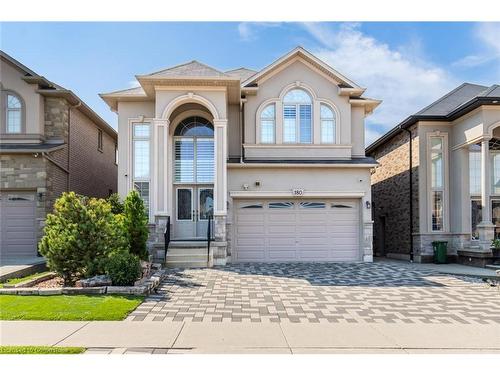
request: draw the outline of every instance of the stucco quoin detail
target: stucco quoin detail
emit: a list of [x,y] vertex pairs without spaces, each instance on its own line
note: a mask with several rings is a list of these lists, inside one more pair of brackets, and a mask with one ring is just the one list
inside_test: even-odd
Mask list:
[[217,109],[213,103],[204,97],[193,93],[189,93],[187,94],[181,95],[177,97],[171,101],[169,103],[165,108],[162,114],[162,119],[169,119],[173,111],[178,107],[183,104],[190,103],[196,103],[200,104],[204,106],[209,110],[213,117],[214,121],[220,119]]

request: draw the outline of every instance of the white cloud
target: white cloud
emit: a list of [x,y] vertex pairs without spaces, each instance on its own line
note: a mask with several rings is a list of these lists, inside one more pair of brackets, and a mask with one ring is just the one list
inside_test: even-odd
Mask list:
[[[359,25],[350,23],[344,24],[335,30],[325,25],[314,23],[305,25],[306,30],[323,46],[313,52],[320,58],[360,85],[367,88],[365,96],[383,100],[383,102],[367,120],[366,143],[370,143],[409,115],[413,114],[450,90],[458,85],[458,81],[443,68],[429,62],[421,53],[419,48],[415,49],[409,48],[418,42],[412,41],[408,45],[395,49],[384,43],[362,32]],[[373,124],[379,125],[376,130]]]
[[281,23],[267,22],[242,22],[238,24],[238,32],[241,40],[246,41],[251,41],[256,40],[260,31],[267,28],[274,27],[279,27]]
[[498,37],[500,34],[500,23],[479,23],[475,30],[475,35],[480,43],[481,51],[477,54],[467,56],[453,63],[454,66],[466,68],[479,66],[496,60],[500,60],[500,38]]

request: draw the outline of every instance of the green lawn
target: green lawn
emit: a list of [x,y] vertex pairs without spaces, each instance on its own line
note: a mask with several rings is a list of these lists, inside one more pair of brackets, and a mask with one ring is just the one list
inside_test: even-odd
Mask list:
[[98,296],[76,295],[32,296],[0,295],[0,320],[73,320],[77,321],[86,320],[122,320],[145,299],[141,296],[126,296],[106,295]]
[[85,351],[85,348],[77,347],[59,347],[37,346],[0,346],[0,354],[79,354]]
[[18,284],[22,282],[34,279],[36,277],[38,277],[50,273],[50,271],[46,271],[46,272],[37,273],[20,278],[15,278],[7,280],[3,285],[13,285]]

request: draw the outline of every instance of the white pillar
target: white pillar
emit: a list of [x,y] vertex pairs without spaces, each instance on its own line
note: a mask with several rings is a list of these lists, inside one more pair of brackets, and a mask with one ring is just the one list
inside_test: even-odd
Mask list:
[[154,119],[154,147],[152,147],[152,155],[153,163],[152,174],[154,177],[152,180],[151,195],[153,211],[154,215],[166,215],[170,211],[168,205],[168,194],[170,183],[168,180],[168,140],[169,120],[163,119]]
[[491,241],[494,237],[494,226],[491,220],[491,203],[490,199],[491,189],[491,164],[489,148],[489,139],[483,139],[481,145],[481,190],[482,220],[477,228],[479,233],[481,248],[488,251],[490,248]]
[[214,120],[214,129],[215,133],[214,140],[215,165],[214,176],[214,216],[225,216],[227,213],[227,207],[226,203],[227,199],[227,120]]

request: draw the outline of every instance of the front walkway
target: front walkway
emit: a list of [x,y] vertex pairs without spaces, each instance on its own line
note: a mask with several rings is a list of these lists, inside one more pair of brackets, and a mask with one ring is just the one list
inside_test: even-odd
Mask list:
[[404,263],[378,262],[345,264],[334,263],[240,264],[210,269],[173,269],[166,281],[162,284],[158,294],[148,297],[126,320],[133,322],[144,321],[191,322],[317,323],[356,323],[455,324],[500,324],[500,291],[498,287],[492,287],[477,278],[442,274],[438,271]]
[[41,257],[34,256],[32,257],[28,257],[10,258],[0,257],[0,282],[4,281],[10,278],[22,277],[30,274],[44,270],[46,262],[45,258]]

